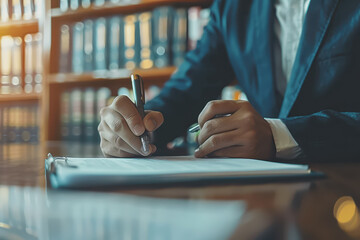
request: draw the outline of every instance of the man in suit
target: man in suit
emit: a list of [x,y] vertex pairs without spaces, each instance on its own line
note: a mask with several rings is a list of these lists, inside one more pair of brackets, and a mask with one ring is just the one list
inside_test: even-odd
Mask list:
[[[105,155],[120,156],[149,155],[175,137],[183,133],[189,125],[198,119],[201,129],[198,139],[199,147],[195,152],[195,157],[213,156],[254,158],[271,160],[275,158],[292,159],[307,157],[314,160],[327,160],[339,158],[355,158],[360,156],[360,100],[359,93],[360,87],[360,0],[274,0],[270,1],[256,0],[218,0],[213,3],[210,20],[195,50],[188,53],[184,62],[165,85],[160,95],[145,105],[149,112],[142,121],[130,99],[123,97],[116,98],[112,104],[101,111],[102,120],[99,126],[102,150]],[[233,79],[237,79],[239,86],[247,95],[249,102],[214,100]],[[154,141],[147,153],[142,151],[139,136],[146,130],[154,133]],[[225,117],[213,118],[216,114],[231,114]]]

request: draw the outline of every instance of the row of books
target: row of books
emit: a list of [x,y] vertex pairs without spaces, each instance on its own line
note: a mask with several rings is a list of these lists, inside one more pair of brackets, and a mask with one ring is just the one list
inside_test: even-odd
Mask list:
[[3,22],[7,22],[11,20],[20,20],[22,19],[27,20],[35,18],[39,18],[40,12],[40,0],[0,0],[0,20]]
[[209,19],[209,10],[198,7],[193,7],[189,9],[181,8],[175,8],[166,6],[157,8],[152,11],[129,15],[121,15],[111,16],[106,18],[102,17],[95,19],[88,19],[81,22],[77,22],[72,25],[65,24],[60,27],[60,40],[59,73],[72,72],[78,74],[85,72],[141,68],[141,69],[160,68],[173,65],[177,66],[183,61],[186,51],[193,49],[200,38],[204,27]]
[[92,5],[96,7],[103,6],[109,4],[123,5],[139,3],[141,1],[137,0],[59,0],[59,3],[61,11],[65,12],[71,10],[76,10],[80,8],[88,8]]
[[[111,89],[103,87],[98,89],[90,88],[81,89],[77,88],[63,92],[61,96],[61,136],[63,141],[74,141],[95,142],[99,141],[99,137],[97,129],[100,122],[100,118],[99,111],[104,107],[111,104],[111,103],[115,97],[111,95]],[[154,97],[160,92],[160,88],[156,86],[147,87],[145,95],[148,101]],[[118,90],[117,95],[125,95],[132,99],[133,94],[131,89],[128,89],[123,87]]]
[[24,103],[20,104],[0,104],[0,143],[35,143],[39,141],[39,109],[38,104],[32,103]]
[[[0,42],[1,55],[0,60],[0,70],[1,74],[0,83],[0,94],[27,93],[38,93],[42,92],[43,80],[42,44],[42,36],[40,32],[35,34],[29,34],[25,35],[24,40],[20,37],[2,36]],[[24,70],[22,63],[25,59]],[[24,55],[23,52],[23,48],[25,47]]]

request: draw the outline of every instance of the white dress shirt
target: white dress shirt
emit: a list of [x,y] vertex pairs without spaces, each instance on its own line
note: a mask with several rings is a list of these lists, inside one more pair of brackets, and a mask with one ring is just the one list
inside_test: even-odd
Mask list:
[[[290,78],[298,47],[302,31],[304,21],[310,1],[311,0],[276,0],[275,7],[276,13],[274,23],[274,32],[276,37],[274,44],[276,87],[277,90],[283,97]],[[293,159],[297,157],[303,152],[296,141],[292,136],[285,124],[279,119],[266,119],[270,125],[274,139],[276,150],[276,157],[284,159]]]

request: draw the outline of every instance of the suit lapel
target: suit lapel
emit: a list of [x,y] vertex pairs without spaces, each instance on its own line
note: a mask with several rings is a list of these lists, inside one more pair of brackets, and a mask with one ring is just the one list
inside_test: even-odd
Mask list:
[[290,79],[285,94],[279,117],[282,118],[286,118],[289,114],[299,93],[307,74],[316,55],[332,17],[339,0],[312,0],[308,9],[303,28],[298,50],[293,67]]

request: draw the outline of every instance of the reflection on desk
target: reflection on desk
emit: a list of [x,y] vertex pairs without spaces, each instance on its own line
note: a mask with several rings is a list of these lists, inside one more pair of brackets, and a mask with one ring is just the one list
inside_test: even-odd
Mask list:
[[80,192],[56,192],[52,191],[44,192],[41,188],[23,187],[9,187],[1,186],[0,191],[0,239],[11,239],[15,237],[29,239],[165,239],[202,239],[207,240],[228,239],[234,231],[245,211],[245,204],[241,201],[207,201],[195,200],[191,201],[171,199],[161,199],[106,193]]

